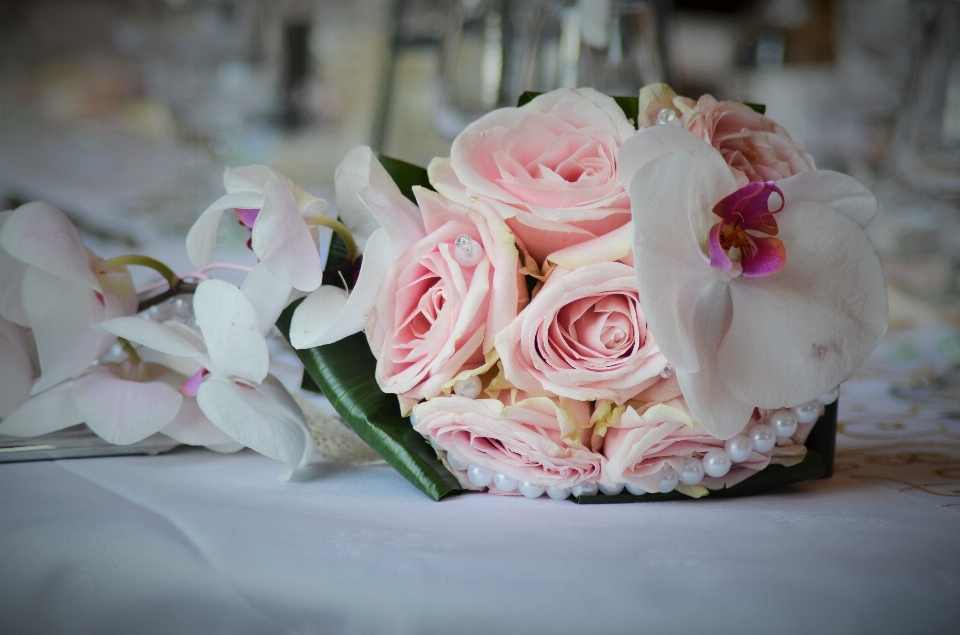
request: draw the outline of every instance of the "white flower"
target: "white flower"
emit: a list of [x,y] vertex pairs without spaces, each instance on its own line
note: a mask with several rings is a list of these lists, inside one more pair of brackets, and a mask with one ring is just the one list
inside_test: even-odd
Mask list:
[[5,418],[30,396],[30,391],[33,380],[33,371],[29,352],[27,336],[29,330],[0,317],[0,419]]
[[84,246],[76,229],[61,212],[44,203],[35,202],[27,204],[0,217],[0,299],[0,315],[10,322],[32,329],[37,346],[41,375],[31,390],[35,395],[63,381],[83,374],[114,342],[115,337],[99,328],[99,323],[107,319],[135,313],[137,306],[136,294],[129,272],[124,267],[106,267],[104,261]]
[[862,230],[876,212],[876,200],[860,183],[842,174],[814,169],[773,183],[756,183],[740,190],[720,153],[691,133],[672,126],[657,126],[638,132],[619,152],[620,173],[628,184],[634,219],[634,255],[642,300],[650,328],[664,355],[675,366],[680,386],[694,416],[708,433],[725,440],[741,431],[755,407],[772,408],[798,405],[816,398],[845,380],[877,345],[886,329],[887,307],[885,283],[876,252]]
[[260,331],[256,312],[249,299],[235,286],[219,280],[207,280],[198,286],[192,303],[200,333],[176,322],[160,324],[137,318],[120,318],[103,323],[103,328],[130,341],[137,342],[166,355],[172,366],[185,375],[194,375],[182,388],[187,395],[195,394],[198,405],[203,414],[230,438],[267,456],[284,462],[295,469],[306,464],[313,456],[312,440],[299,408],[279,382],[268,374],[269,359],[266,341]]
[[302,349],[331,343],[363,330],[367,315],[373,307],[381,285],[391,264],[425,234],[419,208],[405,197],[368,147],[360,146],[349,153],[338,167],[336,174],[337,201],[341,220],[352,232],[358,244],[363,245],[363,257],[356,285],[349,293],[341,287],[325,285],[310,294],[295,311],[290,328],[291,343],[295,348]]

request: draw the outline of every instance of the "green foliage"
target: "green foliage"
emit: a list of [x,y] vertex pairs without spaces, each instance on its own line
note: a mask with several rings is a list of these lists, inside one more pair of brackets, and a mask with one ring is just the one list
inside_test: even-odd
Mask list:
[[428,175],[426,169],[404,161],[377,154],[377,158],[405,196],[413,202],[417,203],[411,189],[415,186],[421,186],[428,189],[433,189],[429,182]]

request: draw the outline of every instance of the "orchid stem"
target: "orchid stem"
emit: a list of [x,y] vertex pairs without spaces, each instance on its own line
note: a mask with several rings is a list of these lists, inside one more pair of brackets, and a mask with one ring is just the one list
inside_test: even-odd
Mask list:
[[167,282],[170,287],[174,288],[180,280],[176,273],[166,265],[158,260],[147,256],[139,255],[126,255],[107,260],[102,265],[108,267],[122,267],[132,265],[137,265],[147,267],[152,269],[159,273]]
[[306,222],[329,228],[339,235],[346,247],[348,260],[353,263],[360,254],[357,245],[349,229],[338,220],[326,216],[318,215],[305,217]]
[[139,355],[136,350],[129,341],[122,337],[118,337],[117,340],[121,345],[124,351],[128,356],[131,361],[136,364],[140,364],[142,361]]

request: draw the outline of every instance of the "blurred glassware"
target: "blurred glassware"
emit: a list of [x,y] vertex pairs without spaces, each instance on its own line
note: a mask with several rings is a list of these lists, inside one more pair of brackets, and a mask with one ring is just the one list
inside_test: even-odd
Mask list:
[[447,27],[441,48],[441,74],[438,83],[434,123],[443,134],[453,137],[475,119],[496,107],[513,105],[524,91],[544,92],[565,86],[594,88],[609,95],[635,95],[643,84],[666,81],[664,30],[666,3],[660,0],[538,0],[524,2],[512,0],[448,0]]
[[960,0],[920,0],[912,2],[912,15],[914,55],[904,98],[903,109],[897,125],[895,140],[895,156],[898,171],[908,183],[919,191],[960,201]]

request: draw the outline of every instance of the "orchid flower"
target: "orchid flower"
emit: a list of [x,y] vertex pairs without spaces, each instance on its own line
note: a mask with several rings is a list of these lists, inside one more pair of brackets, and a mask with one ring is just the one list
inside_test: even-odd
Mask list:
[[98,327],[99,323],[110,318],[135,314],[137,306],[136,292],[126,267],[114,266],[95,255],[83,243],[76,229],[62,212],[44,203],[27,203],[14,211],[0,216],[0,315],[9,322],[32,329],[37,346],[41,375],[32,388],[32,394],[37,394],[66,380],[80,376],[109,348],[116,338]]
[[184,325],[174,322],[160,324],[137,318],[117,318],[101,325],[109,332],[167,355],[172,367],[192,378],[183,383],[181,390],[187,396],[196,396],[196,402],[203,414],[230,438],[267,456],[285,462],[294,469],[306,464],[313,457],[313,443],[299,408],[277,379],[268,374],[269,359],[266,341],[260,331],[256,310],[248,298],[236,286],[213,278],[198,285],[193,302],[199,333]]
[[628,183],[633,212],[635,261],[641,297],[650,328],[662,352],[675,367],[682,392],[695,418],[708,433],[725,440],[743,430],[755,408],[792,407],[812,400],[843,382],[878,344],[887,325],[887,296],[879,260],[863,229],[876,212],[876,201],[867,189],[849,176],[815,169],[774,182],[752,183],[741,189],[720,153],[695,135],[675,126],[657,126],[641,131],[623,145],[618,158],[624,183]]
[[340,217],[363,248],[363,258],[355,286],[349,291],[335,285],[324,285],[312,292],[296,309],[291,322],[290,339],[294,348],[303,349],[331,343],[363,330],[367,315],[373,307],[382,282],[391,264],[425,234],[420,209],[405,197],[368,146],[359,146],[350,152],[336,170],[336,195]]
[[33,380],[33,370],[30,358],[27,335],[29,330],[0,317],[0,419],[5,418],[30,396],[30,391]]

